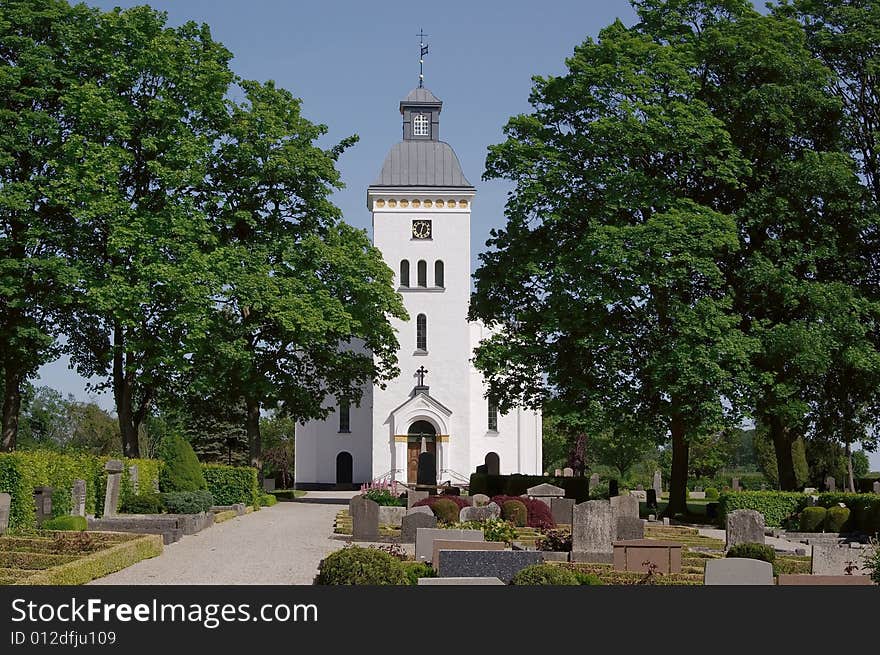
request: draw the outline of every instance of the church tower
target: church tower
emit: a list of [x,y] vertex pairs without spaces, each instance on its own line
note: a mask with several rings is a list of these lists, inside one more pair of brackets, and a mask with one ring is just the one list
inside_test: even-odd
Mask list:
[[402,121],[402,140],[392,147],[375,182],[367,190],[367,205],[372,214],[374,243],[396,275],[396,283],[410,318],[405,322],[394,319],[394,326],[398,331],[400,376],[382,389],[373,390],[373,477],[434,484],[434,480],[466,481],[471,469],[470,430],[472,342],[467,316],[471,284],[470,257],[470,212],[475,190],[463,174],[457,157],[450,145],[440,140],[440,116],[443,103],[427,89],[420,86],[409,93],[399,104]]

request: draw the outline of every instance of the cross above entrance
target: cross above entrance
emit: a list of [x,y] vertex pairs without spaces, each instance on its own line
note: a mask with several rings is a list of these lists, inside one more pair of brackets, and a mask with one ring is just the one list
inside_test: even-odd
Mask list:
[[418,379],[418,386],[424,386],[424,377],[429,371],[422,365],[416,372]]

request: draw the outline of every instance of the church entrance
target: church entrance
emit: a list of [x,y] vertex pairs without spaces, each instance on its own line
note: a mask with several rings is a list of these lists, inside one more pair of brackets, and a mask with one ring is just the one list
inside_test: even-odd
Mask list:
[[407,459],[407,482],[411,484],[436,484],[437,477],[436,472],[436,431],[433,425],[427,421],[421,420],[413,423],[408,430]]

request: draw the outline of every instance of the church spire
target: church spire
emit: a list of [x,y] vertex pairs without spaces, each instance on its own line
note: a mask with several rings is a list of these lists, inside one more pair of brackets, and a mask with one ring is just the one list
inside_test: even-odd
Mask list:
[[421,27],[418,35],[420,39],[420,54],[419,63],[420,67],[418,88],[423,88],[424,84],[424,78],[423,69],[424,57],[428,52],[428,46],[423,39],[428,35],[423,32]]

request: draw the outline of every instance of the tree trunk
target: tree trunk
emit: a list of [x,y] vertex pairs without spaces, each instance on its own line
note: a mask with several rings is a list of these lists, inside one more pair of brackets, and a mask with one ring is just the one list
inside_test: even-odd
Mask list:
[[139,458],[139,448],[138,431],[134,421],[133,396],[133,384],[125,369],[124,334],[121,326],[117,325],[114,328],[113,340],[113,390],[124,455],[130,458]]
[[855,488],[852,459],[851,443],[848,437],[845,443],[845,450],[847,465],[847,477],[848,475],[847,485],[848,491],[855,493],[856,489]]
[[15,448],[16,444],[21,402],[21,375],[16,371],[11,371],[7,368],[5,372],[5,378],[2,415],[2,440],[0,440],[0,452],[12,452]]
[[259,477],[262,481],[262,449],[260,427],[260,402],[255,400],[247,399],[246,403],[247,411],[247,435],[249,447],[250,465],[257,469]]
[[681,416],[673,415],[671,423],[672,447],[672,459],[669,498],[668,504],[664,512],[665,516],[672,517],[676,514],[687,514],[687,486],[689,455],[689,444],[686,438],[684,424]]
[[778,477],[780,489],[784,491],[796,491],[798,486],[794,465],[792,449],[793,441],[790,429],[785,426],[780,418],[773,416],[768,422],[770,434],[773,441],[777,463]]

